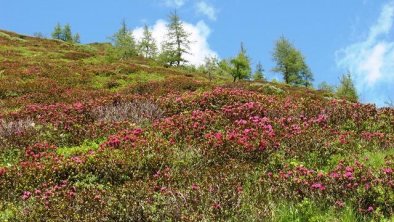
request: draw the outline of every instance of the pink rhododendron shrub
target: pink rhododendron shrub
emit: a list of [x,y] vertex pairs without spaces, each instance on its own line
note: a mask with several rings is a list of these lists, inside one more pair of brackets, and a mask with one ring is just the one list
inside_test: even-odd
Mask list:
[[[394,112],[390,109],[379,109],[374,106],[333,99],[324,99],[307,90],[295,92],[283,85],[283,93],[263,94],[259,89],[251,90],[246,83],[216,87],[208,84],[204,90],[195,90],[203,83],[189,83],[182,81],[162,83],[179,90],[160,89],[159,81],[151,86],[154,93],[149,94],[149,83],[93,99],[60,103],[28,104],[21,110],[0,115],[3,125],[0,132],[0,175],[0,213],[10,208],[17,221],[51,220],[138,221],[183,221],[270,220],[281,203],[293,204],[304,210],[311,206],[317,211],[343,213],[350,209],[357,216],[368,219],[390,218],[394,213],[394,169],[392,151],[394,144]],[[140,95],[128,95],[131,91]]]
[[347,165],[342,161],[329,172],[325,172],[309,169],[303,166],[291,167],[287,166],[276,173],[268,173],[263,180],[275,189],[278,195],[287,198],[315,198],[316,200],[323,199],[328,200],[331,204],[342,205],[344,199],[349,204],[357,205],[362,212],[370,212],[369,208],[379,209],[390,216],[394,210],[394,208],[392,204],[394,200],[393,196],[394,192],[392,169],[393,163],[388,161],[386,167],[377,171],[372,169],[357,161],[353,164]]

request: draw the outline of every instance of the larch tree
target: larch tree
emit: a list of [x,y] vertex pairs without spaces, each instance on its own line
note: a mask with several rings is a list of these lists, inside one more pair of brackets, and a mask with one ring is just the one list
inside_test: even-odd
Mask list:
[[34,37],[43,39],[46,38],[44,34],[40,32],[34,32],[33,35]]
[[162,62],[167,65],[171,66],[175,65],[179,67],[183,64],[188,62],[184,57],[185,54],[190,54],[190,47],[191,41],[189,40],[190,34],[185,31],[184,25],[176,11],[169,15],[169,23],[167,26],[167,38],[162,47],[162,51],[161,58]]
[[286,38],[282,37],[276,42],[275,48],[273,54],[273,59],[276,63],[276,67],[272,68],[274,72],[282,73],[285,83],[295,85],[302,85],[308,87],[312,85],[313,75],[310,69],[306,63],[304,57],[299,50],[297,50]]
[[389,107],[394,108],[394,101],[389,97],[388,96],[388,101],[385,102],[385,106],[386,105]]
[[318,86],[318,90],[324,91],[327,92],[334,94],[335,92],[335,87],[331,85],[325,81],[321,82]]
[[119,59],[126,59],[137,55],[136,44],[134,38],[132,34],[128,29],[125,20],[123,20],[121,26],[121,28],[113,35],[112,39],[114,46],[114,52],[115,56]]
[[300,74],[301,80],[301,85],[302,85],[306,87],[312,87],[313,84],[312,83],[314,80],[313,74],[311,70],[308,66],[304,64],[302,67]]
[[205,57],[205,62],[203,66],[204,73],[208,75],[209,80],[212,81],[213,76],[217,74],[219,71],[219,61],[216,56]]
[[63,40],[63,34],[62,27],[58,22],[54,29],[51,35],[53,39],[62,40]]
[[79,45],[80,41],[80,37],[79,33],[76,33],[73,38],[73,42],[76,43],[78,43]]
[[246,50],[242,42],[241,44],[241,49],[238,55],[234,58],[230,60],[230,62],[232,65],[232,69],[231,74],[233,78],[233,82],[235,82],[237,80],[246,79],[250,77],[251,70],[250,61],[249,57],[247,55]]
[[138,45],[139,50],[140,54],[146,58],[153,58],[156,56],[157,52],[157,47],[156,42],[152,35],[152,32],[146,24],[144,27],[143,36]]
[[253,76],[253,78],[255,81],[258,80],[263,80],[265,79],[264,74],[264,70],[262,65],[260,61],[256,66],[256,68],[255,72]]
[[68,24],[66,24],[63,29],[63,41],[68,42],[73,42],[73,40],[74,40],[72,35],[71,26]]
[[241,42],[241,47],[240,51],[236,57],[227,60],[223,60],[219,63],[219,67],[220,67],[222,73],[227,73],[231,75],[233,79],[233,83],[234,82],[238,79],[238,80],[250,78],[251,70],[250,64],[250,60],[247,54],[243,44]]
[[345,74],[340,78],[340,84],[337,89],[336,94],[339,98],[345,99],[353,102],[357,102],[359,98],[357,92],[356,88],[354,85],[350,72],[349,72]]

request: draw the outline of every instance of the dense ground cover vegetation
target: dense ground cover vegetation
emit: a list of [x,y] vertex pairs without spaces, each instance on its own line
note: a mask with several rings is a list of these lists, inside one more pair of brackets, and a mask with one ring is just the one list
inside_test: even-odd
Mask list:
[[77,46],[66,43],[32,38],[0,31],[0,205],[0,220],[5,221],[317,221],[349,221],[392,220],[394,211],[394,110],[331,98],[329,93],[304,88],[264,82],[248,82],[232,83],[217,78],[212,81],[202,74],[158,67],[146,60],[136,58],[126,61],[108,63],[105,59],[106,45]]

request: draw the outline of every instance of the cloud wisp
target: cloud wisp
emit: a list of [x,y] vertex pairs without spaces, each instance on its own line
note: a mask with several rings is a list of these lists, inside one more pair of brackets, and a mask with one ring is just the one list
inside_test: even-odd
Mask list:
[[214,6],[204,1],[199,1],[201,2],[196,3],[196,10],[198,14],[201,14],[206,16],[211,20],[216,21],[217,17],[217,11]]
[[[209,19],[213,21],[217,21],[217,12],[218,12],[214,5],[213,5],[205,0],[199,0],[194,2],[193,5],[195,13],[201,16],[207,17]],[[162,6],[165,6],[171,8],[176,8],[181,9],[179,8],[185,7],[189,5],[188,3],[194,1],[185,0],[161,0],[159,1]]]
[[[190,47],[190,54],[186,54],[185,58],[189,63],[197,66],[203,64],[205,57],[211,57],[213,56],[218,57],[218,53],[211,49],[208,42],[208,38],[211,32],[211,30],[204,21],[200,21],[194,24],[183,22],[184,26],[186,32],[190,33],[190,38],[189,38],[191,42]],[[155,24],[151,28],[153,37],[156,41],[160,50],[162,45],[165,40],[166,40],[167,36],[166,37],[167,29],[167,25],[166,21],[162,20],[157,20]],[[143,34],[143,27],[139,27],[135,29],[134,28],[133,33],[137,41],[138,41],[142,38]]]
[[394,95],[394,90],[392,87],[394,83],[394,40],[390,39],[389,35],[392,31],[394,19],[394,1],[390,1],[384,5],[376,22],[369,28],[367,37],[363,41],[359,41],[337,51],[336,54],[336,60],[338,67],[351,72],[355,82],[355,84],[364,102],[373,102],[380,106],[384,105],[384,102],[387,101],[390,95]]
[[164,4],[168,7],[174,7],[178,8],[183,6],[187,1],[188,0],[164,0]]

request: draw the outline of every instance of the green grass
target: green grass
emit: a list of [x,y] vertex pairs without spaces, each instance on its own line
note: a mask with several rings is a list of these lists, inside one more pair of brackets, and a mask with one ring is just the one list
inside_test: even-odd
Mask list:
[[367,165],[377,169],[378,168],[382,167],[385,163],[385,159],[389,156],[394,156],[394,148],[391,149],[378,151],[367,151],[363,153],[363,159]]
[[18,163],[20,159],[21,151],[18,149],[7,149],[1,153],[0,158],[0,167],[9,167],[14,165]]
[[283,202],[276,206],[272,220],[280,222],[302,222],[306,221],[311,222],[323,222],[327,221],[334,222],[343,222],[366,221],[370,221],[366,218],[362,218],[358,217],[351,206],[346,206],[342,209],[329,208],[329,210],[326,208],[322,209],[316,202],[311,201],[305,198],[303,201],[299,203]]
[[160,81],[165,80],[165,76],[164,74],[152,73],[139,72],[137,73],[129,74],[128,76],[128,80],[131,82],[139,82],[143,83],[153,81]]
[[[361,147],[358,149],[364,151],[359,154],[354,155],[351,160],[357,160],[364,163],[366,165],[375,169],[378,169],[384,166],[387,158],[391,156],[394,156],[394,148],[383,150],[376,148],[371,149],[367,149],[359,144],[357,144]],[[336,155],[332,155],[330,160],[328,161],[329,165],[323,169],[326,171],[332,170],[331,167],[336,165],[342,160],[349,157],[347,156],[349,155],[337,154]]]
[[[166,76],[163,74],[151,73],[137,72],[139,73],[134,73],[126,75],[125,74],[105,75],[95,75],[92,81],[92,87],[96,89],[111,89],[111,91],[116,91],[125,87],[128,85],[135,83],[144,83],[154,81],[161,81],[166,79]],[[110,83],[114,83],[117,85],[113,87],[109,87]]]
[[98,149],[100,144],[103,140],[104,139],[96,139],[98,140],[90,141],[86,141],[82,144],[78,146],[68,147],[63,147],[59,148],[56,150],[57,154],[67,157],[86,153],[90,151],[91,150],[96,150]]
[[86,64],[90,64],[95,65],[100,64],[104,64],[106,63],[106,59],[105,56],[93,56],[91,57],[82,59],[82,61]]
[[15,216],[15,211],[14,209],[10,209],[8,208],[2,211],[0,211],[0,221],[5,222],[11,221]]
[[110,79],[110,77],[108,76],[96,75],[92,80],[92,86],[97,89],[101,89],[104,88],[106,81],[107,83]]

